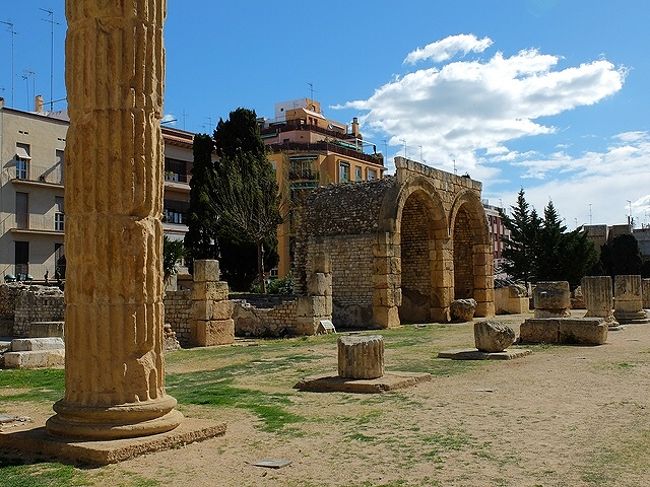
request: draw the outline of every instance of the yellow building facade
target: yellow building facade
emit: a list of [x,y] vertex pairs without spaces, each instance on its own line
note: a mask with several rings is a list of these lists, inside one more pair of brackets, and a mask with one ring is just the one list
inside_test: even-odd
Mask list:
[[290,273],[293,260],[294,245],[298,223],[298,208],[305,197],[315,188],[332,184],[349,184],[382,178],[384,172],[383,155],[377,152],[375,146],[364,141],[359,131],[359,123],[355,118],[350,126],[328,119],[322,114],[320,104],[309,98],[276,104],[276,118],[271,121],[261,121],[260,133],[269,150],[269,159],[273,165],[283,202],[282,208],[285,221],[278,228],[278,276],[283,277]]

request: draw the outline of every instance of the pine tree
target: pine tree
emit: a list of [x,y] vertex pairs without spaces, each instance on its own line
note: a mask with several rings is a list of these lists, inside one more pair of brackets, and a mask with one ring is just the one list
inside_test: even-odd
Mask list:
[[637,239],[632,235],[620,235],[608,242],[601,248],[601,262],[607,274],[613,277],[617,275],[641,275],[642,263],[643,265]]
[[208,134],[196,134],[194,138],[193,150],[194,160],[190,185],[190,203],[186,221],[188,228],[184,241],[190,267],[195,259],[218,259],[218,252],[217,215],[212,197],[212,193],[215,182],[215,169],[212,159],[214,148],[214,142]]
[[562,225],[560,218],[551,200],[544,209],[544,218],[540,229],[538,235],[536,246],[536,260],[535,277],[537,281],[547,281],[562,280],[563,266],[564,262],[562,258],[565,242],[563,235],[566,230],[566,226]]

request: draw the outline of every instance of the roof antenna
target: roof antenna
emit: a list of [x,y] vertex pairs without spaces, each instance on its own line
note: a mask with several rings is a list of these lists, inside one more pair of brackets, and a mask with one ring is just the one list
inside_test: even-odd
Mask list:
[[38,9],[45,12],[49,15],[49,19],[41,19],[42,21],[47,22],[51,24],[51,60],[50,93],[50,111],[53,112],[54,97],[53,93],[54,73],[54,26],[61,23],[54,21],[54,11],[42,8]]

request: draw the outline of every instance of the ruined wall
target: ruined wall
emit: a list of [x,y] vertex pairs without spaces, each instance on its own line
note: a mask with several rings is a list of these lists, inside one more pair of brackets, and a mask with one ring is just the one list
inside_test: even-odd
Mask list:
[[62,291],[55,287],[35,286],[22,286],[16,294],[13,332],[13,336],[18,337],[28,337],[30,333],[30,324],[33,322],[64,321],[65,308],[64,295]]
[[235,332],[236,336],[245,337],[281,337],[294,335],[297,313],[297,300],[293,300],[285,301],[271,308],[259,308],[244,300],[234,300],[233,318],[235,322]]
[[164,298],[164,308],[165,312],[164,323],[171,325],[172,329],[176,334],[176,337],[181,345],[185,347],[189,346],[191,338],[191,332],[190,323],[192,303],[191,294],[191,290],[178,290],[176,291],[167,291]]

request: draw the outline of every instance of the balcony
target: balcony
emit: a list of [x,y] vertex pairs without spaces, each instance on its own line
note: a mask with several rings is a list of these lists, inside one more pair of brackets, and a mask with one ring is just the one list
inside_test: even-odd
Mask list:
[[380,167],[383,167],[383,154],[366,154],[362,152],[346,148],[336,143],[324,142],[306,143],[291,142],[272,144],[268,146],[272,152],[299,151],[321,151],[337,153],[348,158],[359,160],[370,163],[375,164]]
[[55,182],[46,181],[44,178],[38,180],[18,178],[11,179],[12,184],[53,189],[63,189],[64,185],[62,180]]
[[166,170],[164,173],[165,188],[176,190],[183,192],[190,192],[189,180],[192,178],[189,175]]

